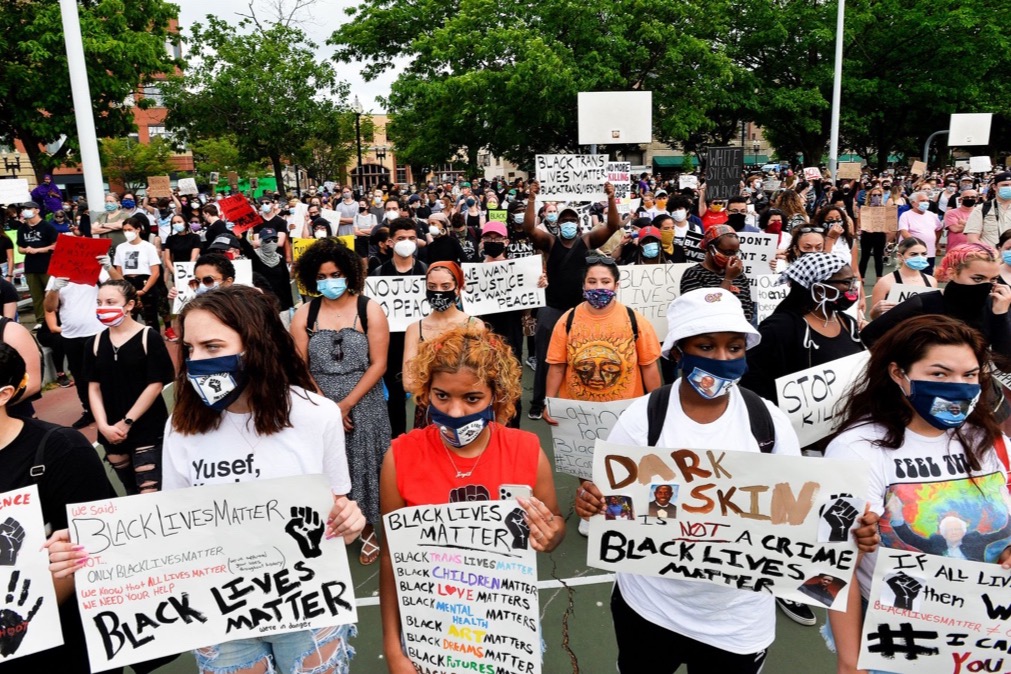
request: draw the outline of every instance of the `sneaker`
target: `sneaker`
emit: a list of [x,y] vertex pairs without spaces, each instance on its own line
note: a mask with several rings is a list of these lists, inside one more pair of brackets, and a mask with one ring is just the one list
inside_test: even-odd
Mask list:
[[68,388],[73,386],[74,384],[65,373],[57,373],[56,383],[62,388]]
[[787,600],[780,598],[776,598],[776,602],[782,612],[790,619],[799,624],[807,626],[812,626],[816,624],[817,620],[811,608],[807,605]]
[[537,364],[535,356],[529,356],[525,361],[526,366],[532,370],[536,372],[536,368]]
[[167,327],[165,330],[165,339],[171,342],[178,342],[178,337],[172,327]]
[[529,419],[534,420],[541,420],[543,417],[543,412],[542,408],[536,407],[531,407],[527,415]]
[[579,521],[578,530],[579,534],[584,537],[588,537],[589,533],[589,524],[588,520],[580,519]]
[[79,419],[72,424],[72,427],[76,429],[82,429],[94,423],[94,418],[90,412],[85,411]]

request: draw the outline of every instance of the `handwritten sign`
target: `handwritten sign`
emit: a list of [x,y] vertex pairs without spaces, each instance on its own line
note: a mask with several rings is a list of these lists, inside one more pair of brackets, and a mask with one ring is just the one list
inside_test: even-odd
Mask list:
[[679,177],[679,189],[688,189],[697,190],[699,185],[698,180],[698,175],[682,174]]
[[407,655],[421,673],[470,674],[474,672],[521,672],[536,674],[541,673],[540,622],[535,552],[529,545],[529,531],[524,522],[524,512],[513,499],[404,508],[384,516],[386,544],[390,546],[402,627]]
[[496,221],[508,224],[508,211],[504,210],[495,210],[489,209],[487,213],[487,222]]
[[551,428],[556,471],[585,479],[592,479],[593,455],[596,440],[606,438],[617,422],[618,418],[634,399],[629,399],[603,403],[589,402],[556,398],[546,398],[549,415],[559,423]]
[[31,200],[28,182],[27,179],[0,179],[0,205],[5,205],[20,204]]
[[585,155],[553,154],[551,155],[536,155],[535,161],[536,177],[540,184],[539,201],[556,201],[561,200],[577,202],[591,202],[604,200],[606,196],[603,189],[607,176],[607,155]]
[[938,287],[918,286],[907,284],[893,284],[886,299],[887,302],[898,304],[915,295],[928,292],[938,292]]
[[862,231],[871,232],[893,232],[897,231],[897,224],[898,220],[897,209],[896,205],[886,205],[882,206],[864,206],[860,208],[860,227]]
[[608,162],[606,166],[607,182],[609,182],[615,187],[615,198],[618,203],[631,198],[631,162]]
[[238,236],[247,230],[263,222],[261,217],[252,207],[246,198],[241,194],[227,197],[218,202],[225,219],[235,225],[232,233]]
[[667,320],[667,310],[671,302],[678,297],[682,275],[693,265],[686,263],[681,264],[625,265],[619,267],[619,275],[618,300],[623,304],[636,310],[648,319],[656,332],[658,339],[662,342],[666,335],[668,327]]
[[479,316],[517,310],[541,307],[545,306],[545,289],[537,287],[543,270],[539,255],[505,261],[485,263],[467,263],[463,265],[466,285],[462,294],[463,310],[470,315]]
[[864,373],[870,352],[862,351],[855,354],[796,372],[776,379],[776,387],[779,407],[787,414],[803,448],[831,434],[839,421],[837,405],[854,381]]
[[755,284],[755,277],[775,273],[772,264],[775,259],[778,242],[778,236],[774,234],[739,232],[738,236],[740,241],[740,251],[738,255],[743,264],[743,273],[748,277],[751,284]]
[[912,161],[911,172],[912,175],[921,176],[925,174],[927,167],[926,163],[922,161]]
[[178,190],[180,195],[195,195],[199,194],[195,179],[191,178],[183,178],[178,181]]
[[49,267],[48,274],[60,278],[67,278],[74,283],[90,285],[96,285],[101,271],[101,266],[96,257],[109,253],[111,240],[72,236],[68,234],[62,234],[58,236]]
[[810,181],[816,181],[822,179],[822,174],[820,168],[816,167],[804,167],[804,176],[805,180]]
[[169,176],[150,176],[147,178],[148,182],[146,193],[148,197],[157,198],[170,198],[172,195],[170,180]]
[[743,168],[743,148],[731,146],[729,147],[709,147],[707,151],[706,178],[706,199],[726,199],[730,197],[741,195],[741,175]]
[[862,175],[862,162],[839,162],[837,169],[837,178],[847,180],[859,180]]
[[[850,533],[864,507],[849,494],[866,494],[868,466],[860,462],[786,456],[716,449],[630,447],[597,440],[593,458],[593,480],[604,496],[606,513],[591,518],[588,545],[588,565],[613,571],[711,583],[754,592],[767,592],[793,601],[844,611],[857,557],[856,544]],[[833,578],[831,596],[814,597],[803,589],[818,583],[824,574]]]
[[234,171],[230,171],[227,175],[229,186],[235,191],[238,187],[238,182],[239,178],[238,173]]
[[388,319],[390,332],[405,332],[409,325],[418,321],[432,313],[426,297],[426,281],[423,275],[415,276],[378,276],[368,277],[365,282],[365,295],[379,303]]
[[969,160],[970,166],[969,170],[973,173],[986,173],[992,170],[992,164],[989,156],[972,156]]
[[754,304],[758,322],[760,323],[773,313],[778,305],[786,298],[790,288],[787,284],[776,285],[779,279],[779,274],[762,274],[748,279],[752,280],[751,293]]
[[968,672],[1007,672],[1007,621],[1011,613],[1011,590],[1008,586],[1008,575],[999,566],[940,555],[931,555],[881,547],[877,554],[867,612],[863,622],[859,668],[911,674],[948,674]]
[[781,187],[783,181],[772,179],[767,179],[763,181],[763,191],[768,192],[774,192],[778,191]]
[[[203,282],[195,276],[195,261],[173,262],[174,287],[178,293],[173,303],[172,313],[178,315],[184,306],[197,295],[197,292]],[[251,260],[239,259],[232,261],[235,272],[234,284],[239,285],[253,286],[252,269]]]
[[49,565],[48,552],[41,547],[47,538],[37,485],[33,485],[0,494],[0,589],[5,589],[0,606],[0,661],[5,662],[62,645],[63,639],[59,611]]

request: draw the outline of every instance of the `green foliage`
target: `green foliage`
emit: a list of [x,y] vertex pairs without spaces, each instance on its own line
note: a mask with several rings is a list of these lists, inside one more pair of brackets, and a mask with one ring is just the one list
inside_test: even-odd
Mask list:
[[[0,10],[0,133],[0,143],[10,144],[16,139],[22,141],[38,177],[67,161],[79,150],[59,3],[53,2],[7,1]],[[143,83],[152,80],[157,73],[171,72],[176,64],[166,50],[169,20],[177,16],[178,6],[162,0],[89,0],[78,5],[96,127],[99,136],[120,137],[134,131],[131,108],[123,103]],[[63,133],[68,137],[61,149],[51,156],[39,146],[55,142]]]
[[[305,169],[310,177],[320,184],[327,180],[338,179],[345,168],[350,176],[350,169],[357,165],[357,140],[355,124],[355,113],[331,105],[330,112],[319,116],[304,132],[305,140],[291,155],[292,161]],[[370,115],[362,115],[360,122],[361,139],[363,144],[370,142],[374,135],[374,123]]]
[[236,171],[241,177],[258,176],[268,167],[268,160],[261,158],[252,162],[246,161],[241,157],[235,137],[230,135],[207,138],[195,140],[188,146],[193,155],[195,171],[203,180],[208,180],[210,172],[218,172],[224,176],[230,171]]
[[173,151],[170,143],[160,137],[156,137],[148,144],[142,144],[132,138],[105,138],[100,140],[100,154],[104,176],[108,181],[123,183],[127,189],[133,191],[146,185],[148,176],[167,175],[175,169],[171,159]]

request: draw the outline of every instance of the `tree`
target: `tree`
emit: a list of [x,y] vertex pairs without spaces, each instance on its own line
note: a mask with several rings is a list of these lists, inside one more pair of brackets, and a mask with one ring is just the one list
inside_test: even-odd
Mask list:
[[[344,169],[357,163],[355,113],[333,106],[329,113],[321,114],[311,126],[304,130],[305,140],[291,155],[292,160],[307,171],[308,175],[319,184],[339,177]],[[373,137],[374,125],[371,115],[363,115],[360,121],[362,141],[365,142]]]
[[[75,156],[79,148],[59,2],[5,2],[0,13],[0,51],[5,55],[0,61],[0,142],[10,144],[16,139],[22,142],[38,178]],[[176,64],[165,48],[166,40],[176,39],[168,31],[169,21],[177,16],[178,6],[162,0],[89,0],[78,5],[96,127],[99,137],[122,137],[134,131],[132,110],[124,102],[142,83],[152,80],[155,75],[172,71]],[[59,139],[65,133],[67,140],[54,154],[47,154],[41,147]]]
[[160,137],[156,137],[147,145],[130,138],[103,138],[100,143],[100,154],[104,175],[110,183],[117,182],[122,183],[127,190],[134,191],[147,185],[148,176],[166,175],[176,169],[171,160],[173,150],[170,144]]
[[209,15],[205,25],[194,24],[189,35],[191,66],[183,76],[170,78],[164,87],[166,107],[170,108],[166,124],[181,138],[188,141],[231,134],[235,139],[241,160],[252,163],[264,156],[271,162],[279,189],[283,186],[282,159],[298,150],[306,138],[305,130],[331,118],[336,105],[342,107],[348,87],[338,81],[332,64],[318,62],[313,54],[316,47],[301,30],[277,23],[247,33],[255,24],[247,18],[235,26]]
[[269,163],[264,157],[252,162],[245,161],[241,156],[235,137],[230,135],[200,139],[192,142],[189,147],[193,155],[195,172],[206,180],[211,172],[217,172],[225,174],[230,171],[235,171],[241,176],[247,176],[258,175],[265,170]]

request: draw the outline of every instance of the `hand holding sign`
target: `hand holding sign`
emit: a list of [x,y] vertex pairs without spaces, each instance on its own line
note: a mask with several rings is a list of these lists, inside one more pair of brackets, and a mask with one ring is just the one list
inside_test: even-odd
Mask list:
[[56,245],[48,269],[49,275],[68,279],[72,282],[80,284],[93,285],[97,283],[102,268],[98,258],[108,253],[111,243],[110,239],[96,239],[84,237],[77,237],[67,234],[61,234],[57,239]]

